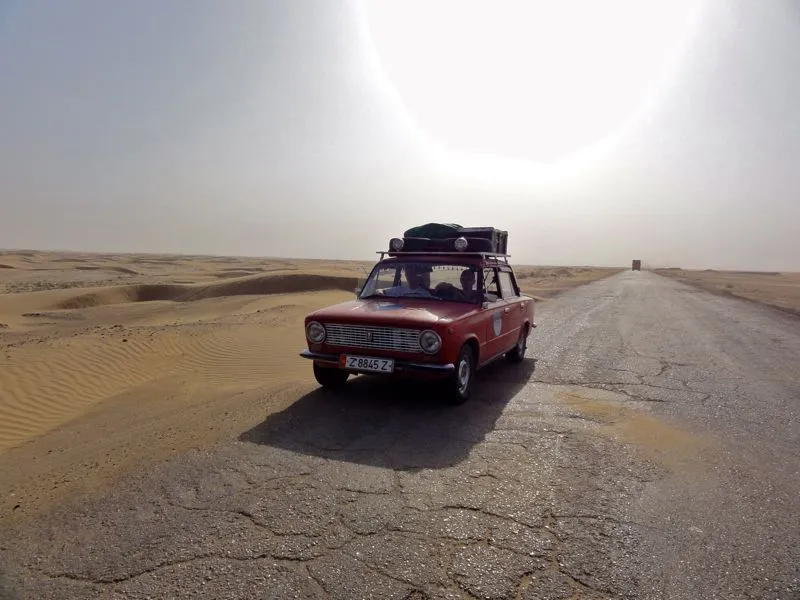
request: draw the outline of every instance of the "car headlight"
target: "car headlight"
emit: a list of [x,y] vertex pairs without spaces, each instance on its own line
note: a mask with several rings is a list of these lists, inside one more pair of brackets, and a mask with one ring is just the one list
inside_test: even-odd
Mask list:
[[435,354],[441,348],[442,340],[438,333],[431,330],[427,330],[420,333],[419,342],[420,346],[425,353],[430,354]]
[[320,322],[312,321],[307,325],[306,329],[306,333],[307,337],[311,342],[316,343],[320,343],[324,341],[326,336],[326,331],[324,327]]

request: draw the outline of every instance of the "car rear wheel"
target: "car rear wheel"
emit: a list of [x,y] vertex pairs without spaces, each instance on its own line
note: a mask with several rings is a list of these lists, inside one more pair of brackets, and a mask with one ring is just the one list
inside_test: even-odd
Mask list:
[[324,367],[314,362],[313,367],[314,375],[318,383],[325,388],[334,389],[340,389],[347,381],[349,374],[347,371],[341,370],[335,367]]
[[467,401],[470,395],[472,389],[475,372],[475,361],[472,347],[468,345],[464,345],[461,349],[455,364],[455,372],[446,380],[444,398],[447,404],[454,405],[460,405]]
[[520,335],[514,348],[507,353],[507,358],[512,362],[517,363],[523,361],[527,348],[528,326],[524,324],[520,331]]

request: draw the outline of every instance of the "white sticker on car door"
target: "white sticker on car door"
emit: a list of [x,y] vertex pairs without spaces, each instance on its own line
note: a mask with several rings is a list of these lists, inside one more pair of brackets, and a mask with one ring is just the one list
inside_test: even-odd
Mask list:
[[492,319],[493,319],[492,325],[495,336],[499,336],[501,334],[502,330],[503,312],[500,310],[494,312]]

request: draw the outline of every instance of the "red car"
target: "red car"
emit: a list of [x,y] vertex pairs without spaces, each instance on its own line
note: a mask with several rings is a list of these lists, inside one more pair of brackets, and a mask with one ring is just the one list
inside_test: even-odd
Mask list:
[[305,319],[307,349],[300,355],[313,361],[313,372],[318,383],[327,388],[341,388],[351,374],[402,375],[435,380],[443,386],[442,400],[459,405],[468,399],[476,371],[503,356],[516,363],[524,360],[529,332],[534,326],[534,299],[522,294],[505,251],[508,233],[491,228],[469,228],[448,224],[428,224],[406,231],[403,238],[392,238],[389,251],[380,251],[380,258],[354,300],[327,307],[308,314]]

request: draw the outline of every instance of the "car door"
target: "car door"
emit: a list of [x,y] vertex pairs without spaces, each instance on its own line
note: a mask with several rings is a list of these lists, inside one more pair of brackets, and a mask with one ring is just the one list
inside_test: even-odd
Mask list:
[[504,314],[504,327],[505,333],[502,341],[504,351],[510,350],[517,343],[520,333],[520,329],[523,325],[525,304],[522,298],[512,272],[507,269],[501,269],[498,275],[502,297],[505,303],[503,310]]
[[500,285],[499,272],[496,267],[484,267],[483,272],[483,290],[484,306],[483,310],[484,316],[483,322],[484,336],[485,341],[481,353],[484,362],[504,352],[509,324],[508,314],[506,310],[508,303],[503,297]]

